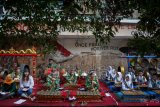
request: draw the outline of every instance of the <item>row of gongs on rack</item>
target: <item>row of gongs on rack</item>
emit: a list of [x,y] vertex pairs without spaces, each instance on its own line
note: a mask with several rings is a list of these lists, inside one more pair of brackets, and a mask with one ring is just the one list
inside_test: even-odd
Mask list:
[[129,64],[130,62],[130,66],[134,66],[136,70],[137,69],[138,70],[139,69],[143,69],[154,68],[156,70],[160,70],[160,59],[156,58],[133,58],[132,60],[131,58]]

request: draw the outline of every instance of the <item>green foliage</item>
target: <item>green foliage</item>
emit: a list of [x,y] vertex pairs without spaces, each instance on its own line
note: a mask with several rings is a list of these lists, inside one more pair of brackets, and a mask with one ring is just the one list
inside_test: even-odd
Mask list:
[[128,45],[136,48],[137,50],[137,54],[139,54],[143,56],[144,55],[150,55],[154,53],[155,53],[155,47],[156,49],[155,41],[152,37],[148,36],[148,33],[146,37],[146,33],[145,35],[144,32],[136,31],[138,32],[134,32],[134,39],[130,39]]
[[136,9],[139,11],[140,15],[139,20],[140,18],[140,20],[137,27],[137,31],[134,32],[134,37],[133,39],[129,41],[129,46],[136,47],[139,54],[143,55],[145,54],[149,54],[160,55],[160,0],[134,0],[137,2]]
[[120,20],[124,17],[130,17],[133,11],[135,2],[131,0],[74,0],[1,0],[1,4],[4,6],[6,13],[3,17],[4,18],[0,21],[1,25],[0,33],[2,34],[1,38],[6,37],[5,41],[9,41],[8,44],[15,42],[17,42],[21,39],[27,41],[28,45],[33,45],[41,47],[44,46],[46,47],[43,49],[50,49],[45,51],[46,52],[56,46],[52,42],[48,42],[48,40],[55,41],[60,32],[64,31],[68,31],[72,32],[76,31],[85,32],[92,31],[95,37],[97,42],[106,43],[110,42],[110,38],[114,37],[115,31],[117,31],[115,25],[120,24]]

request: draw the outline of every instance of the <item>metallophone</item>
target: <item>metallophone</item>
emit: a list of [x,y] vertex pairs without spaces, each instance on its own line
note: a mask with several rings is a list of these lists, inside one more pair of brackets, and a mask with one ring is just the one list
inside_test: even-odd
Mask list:
[[115,87],[122,87],[121,84],[115,84]]
[[[49,101],[48,102],[64,100],[63,96],[61,95],[61,91],[54,91],[54,92],[47,90],[40,90],[42,91],[38,91],[37,94],[37,100],[38,102],[42,102],[47,101],[45,102]],[[97,101],[101,99],[101,95],[99,91],[76,91],[76,96],[75,96],[78,100],[82,100],[86,101],[86,100],[90,101],[92,100]]]
[[71,90],[78,90],[79,86],[76,84],[65,84],[64,89]]
[[153,90],[156,94],[155,98],[156,96],[156,98],[160,98],[160,89],[155,89],[157,90]]
[[139,90],[134,90],[136,91],[121,91],[121,92],[123,95],[120,100],[123,102],[144,102],[146,100],[146,96],[145,96],[144,92],[143,92]]
[[61,93],[60,91],[54,91],[54,92],[47,90],[40,90],[42,91],[38,91],[37,94],[37,100],[38,102],[45,101],[52,101],[63,100],[63,96],[62,98]]
[[140,85],[137,85],[137,88],[141,90],[147,90],[148,89],[148,85],[144,84]]
[[160,89],[158,90],[154,90],[154,92],[157,92],[155,93],[160,94]]
[[76,98],[82,100],[96,100],[94,101],[98,100],[97,101],[101,99],[101,95],[99,91],[77,91],[77,93]]
[[[72,84],[68,83],[64,85],[63,92],[62,90],[60,91],[53,91],[52,92],[51,87],[44,86],[43,89],[43,90],[37,92],[37,97],[36,101],[41,102],[47,102],[58,101],[56,100],[60,101],[60,100],[62,101],[70,96],[70,92],[73,90],[78,90],[79,88],[80,87],[76,84]],[[77,99],[84,100],[82,99],[88,100],[86,99],[94,101],[99,100],[101,99],[101,95],[99,91],[86,91],[82,90],[84,91],[76,91],[76,96],[75,94],[76,99]],[[62,95],[65,94],[64,96]]]
[[121,83],[118,83],[114,85],[117,91],[121,91],[122,87]]

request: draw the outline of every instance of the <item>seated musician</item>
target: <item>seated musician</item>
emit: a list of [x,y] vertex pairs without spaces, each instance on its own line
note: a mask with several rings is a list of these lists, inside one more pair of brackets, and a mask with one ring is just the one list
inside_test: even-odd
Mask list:
[[130,68],[129,66],[127,73],[126,71],[125,75],[130,74],[132,79],[132,82],[137,82],[136,75],[135,76],[135,71],[132,66]]
[[19,65],[17,64],[19,63],[14,62],[13,67],[11,67],[10,73],[13,79],[14,77],[15,79],[16,74],[17,76],[17,72],[18,66],[19,68],[20,69]]
[[42,82],[43,83],[47,83],[48,76],[50,75],[53,70],[53,68],[50,68],[46,67],[44,72],[44,76]]
[[24,70],[22,76],[20,80],[20,86],[18,92],[18,94],[22,97],[29,99],[32,101],[36,98],[35,97],[31,97],[33,91],[34,81],[32,75],[31,77],[29,66],[26,65],[24,68]]
[[92,87],[93,87],[92,91],[98,91],[99,89],[99,85],[98,78],[96,73],[93,74]]
[[52,85],[52,80],[53,82],[52,77],[53,73],[52,75],[51,73],[47,75],[46,82],[46,86],[51,87]]
[[85,88],[87,86],[85,86],[87,75],[86,71],[85,73],[84,71],[81,75],[81,77],[80,75],[77,83],[80,87],[81,88]]
[[95,72],[93,71],[91,71],[87,77],[86,80],[86,89],[89,90],[94,91],[98,91],[99,87],[98,77],[97,76]]
[[127,74],[125,77],[125,78],[122,83],[122,90],[128,91],[129,90],[134,90],[132,79],[130,74]]
[[114,69],[113,68],[110,72],[109,70],[110,74],[110,81],[114,82],[116,75],[116,70]]
[[114,81],[114,85],[112,85],[108,86],[111,91],[112,92],[116,91],[120,91],[122,82],[123,80],[122,73],[120,72],[116,72],[116,75]]
[[8,74],[5,79],[2,85],[2,92],[5,92],[5,95],[1,96],[0,99],[1,100],[11,97],[15,95],[17,90],[16,87],[16,85],[14,81],[11,76],[11,74]]
[[157,75],[153,75],[151,80],[149,81],[148,86],[150,89],[160,89],[160,81],[157,77]]
[[59,90],[60,86],[60,82],[59,71],[55,69],[51,72],[52,73],[48,75],[47,78],[47,86],[51,88],[50,89],[53,91],[55,91]]
[[50,74],[52,70],[57,68],[57,66],[54,62],[53,59],[49,59],[48,64],[45,69],[44,75],[46,75]]
[[151,99],[154,99],[157,95],[157,93],[152,90],[156,90],[160,88],[158,86],[157,82],[158,84],[157,79],[157,74],[153,74],[155,75],[152,75],[150,80],[148,82],[148,90],[143,91],[148,95],[149,95],[150,100]]
[[70,75],[67,70],[63,75],[63,76],[67,82],[68,83],[69,83]]
[[78,80],[81,79],[81,78],[83,71],[80,69],[77,70],[78,76]]
[[17,67],[14,78],[15,81],[19,81],[21,76],[20,71],[20,67]]
[[111,79],[111,73],[113,69],[110,65],[109,67],[106,71],[106,78],[109,82]]
[[142,85],[147,85],[147,80],[145,76],[143,76],[143,72],[141,71],[139,71],[139,75],[137,77],[137,84],[141,86]]
[[116,72],[114,68],[111,67],[113,66],[109,66],[107,71],[106,72],[106,81],[105,82],[108,86],[113,85],[114,85],[114,79],[116,75]]
[[66,83],[66,77],[65,79],[66,71],[66,70],[63,66],[60,70],[60,84],[62,84]]
[[145,71],[144,74],[145,78],[146,76],[147,84],[151,79],[151,73],[150,75],[149,71]]
[[116,76],[114,81],[116,85],[117,84],[121,84],[123,80],[123,77],[121,72],[116,72]]
[[50,68],[54,68],[54,63],[53,59],[49,59],[49,61],[47,67]]
[[75,84],[77,83],[78,73],[76,72],[77,71],[72,69],[70,73],[69,83],[72,84],[76,85]]

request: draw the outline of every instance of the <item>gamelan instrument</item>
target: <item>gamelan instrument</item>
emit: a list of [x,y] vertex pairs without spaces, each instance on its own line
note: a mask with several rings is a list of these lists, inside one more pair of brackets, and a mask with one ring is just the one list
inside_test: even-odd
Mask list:
[[130,90],[126,91],[121,91],[122,95],[121,93],[121,96],[118,96],[121,101],[124,102],[144,102],[146,100],[146,96],[145,96],[144,92],[143,92],[139,90],[134,90],[136,91]]

